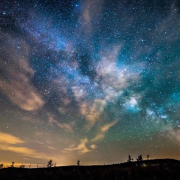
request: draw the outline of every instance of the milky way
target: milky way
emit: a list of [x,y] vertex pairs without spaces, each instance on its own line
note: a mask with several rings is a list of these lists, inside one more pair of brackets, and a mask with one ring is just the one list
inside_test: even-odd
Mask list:
[[161,0],[147,1],[140,0],[136,1],[127,0],[115,1],[102,0],[64,1],[35,0],[31,2],[15,1],[4,1],[1,6],[0,17],[0,128],[0,158],[3,164],[8,164],[13,161],[18,164],[29,164],[42,166],[51,158],[59,165],[66,165],[75,164],[79,158],[82,164],[108,164],[126,161],[129,154],[135,159],[138,155],[142,154],[144,158],[149,154],[151,158],[173,158],[180,159],[180,121],[179,116],[180,102],[180,4],[176,1]]

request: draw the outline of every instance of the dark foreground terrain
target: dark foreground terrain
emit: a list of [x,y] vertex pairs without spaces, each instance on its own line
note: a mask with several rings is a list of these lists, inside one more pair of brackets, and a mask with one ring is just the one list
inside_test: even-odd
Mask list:
[[43,168],[29,169],[23,168],[10,168],[0,169],[0,180],[180,180],[180,161],[176,160],[168,159],[161,159],[159,160],[151,160],[138,162],[134,162],[118,164],[111,165],[97,166],[65,166],[61,167]]

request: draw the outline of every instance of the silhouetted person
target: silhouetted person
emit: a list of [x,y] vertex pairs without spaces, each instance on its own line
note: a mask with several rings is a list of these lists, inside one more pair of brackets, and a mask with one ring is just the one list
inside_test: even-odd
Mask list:
[[148,161],[150,156],[148,155],[147,155],[147,159]]
[[133,160],[129,154],[127,162],[129,162],[133,161]]
[[52,161],[53,162],[52,160],[49,160],[47,165],[45,166],[50,167],[54,166],[53,165]]
[[80,160],[77,161],[77,166],[80,166]]

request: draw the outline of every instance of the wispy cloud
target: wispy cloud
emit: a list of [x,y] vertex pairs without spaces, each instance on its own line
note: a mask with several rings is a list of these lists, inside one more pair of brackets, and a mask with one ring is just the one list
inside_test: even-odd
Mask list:
[[55,150],[55,148],[54,147],[48,146],[49,149]]
[[117,120],[114,121],[103,126],[101,129],[102,132],[106,132],[107,131],[119,121]]
[[9,151],[17,153],[33,158],[44,159],[48,159],[48,156],[43,153],[40,153],[32,149],[25,147],[15,147],[7,145],[1,145],[0,148],[2,150]]
[[105,137],[105,133],[100,132],[100,133],[95,136],[92,140],[94,142],[101,140]]
[[86,33],[90,33],[92,30],[96,30],[95,29],[94,25],[92,28],[92,21],[96,21],[100,18],[101,14],[101,5],[103,4],[103,0],[94,0],[88,1],[90,0],[84,0],[86,1],[82,1],[82,10],[81,15],[79,19],[79,22],[80,20],[82,26],[82,30],[86,32]]
[[78,151],[78,152],[83,154],[92,151],[88,149],[86,145],[87,145],[88,141],[88,139],[86,138],[84,139],[82,139],[80,143],[77,147],[73,147],[75,146],[73,145],[68,148],[63,149],[66,151]]
[[0,132],[0,143],[12,144],[16,144],[25,143],[25,142],[17,137],[11,135],[6,133]]
[[86,119],[87,123],[88,123],[86,127],[89,129],[94,126],[97,121],[99,120],[100,116],[103,111],[106,104],[106,101],[101,99],[96,99],[91,103],[92,102],[87,103],[89,102],[83,102],[80,107],[80,113],[86,117]]
[[93,144],[89,147],[91,147],[91,149],[95,149],[97,146]]
[[73,131],[72,125],[67,123],[61,123],[59,122],[55,119],[54,118],[52,115],[48,114],[48,120],[51,125],[53,124],[58,126],[59,128],[64,129],[67,131]]
[[86,146],[86,145],[88,142],[87,138],[80,141],[82,142],[77,146],[79,147],[75,148],[77,150],[82,153],[86,153],[90,151]]
[[[48,159],[48,156],[46,154],[39,152],[36,151],[27,147],[23,146],[26,142],[15,136],[1,132],[0,133],[0,150],[8,151],[16,153],[23,155],[27,157],[42,159]],[[12,146],[15,145],[17,146]]]
[[[0,54],[0,58],[2,75],[0,78],[0,91],[7,96],[8,99],[14,104],[27,111],[32,111],[37,110],[43,106],[44,102],[41,97],[36,91],[35,87],[30,83],[30,78],[33,76],[34,72],[32,68],[30,66],[28,60],[28,46],[25,41],[19,38],[14,38],[7,34],[1,33],[0,36],[2,37],[2,41],[0,42],[6,42],[6,44],[0,44],[2,48],[1,47]],[[2,77],[6,75],[6,78]]]
[[101,131],[97,133],[97,135],[91,140],[94,142],[101,140],[105,137],[105,133],[113,126],[119,121],[117,120],[114,121],[103,126],[100,130]]

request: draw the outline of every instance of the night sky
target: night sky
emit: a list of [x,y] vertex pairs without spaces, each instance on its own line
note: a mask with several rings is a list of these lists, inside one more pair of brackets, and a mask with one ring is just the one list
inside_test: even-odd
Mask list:
[[36,166],[42,166],[51,158],[58,165],[76,165],[78,158],[81,165],[119,163],[127,161],[129,154],[135,159],[140,153],[145,159],[148,153],[151,158],[171,158],[180,159],[180,2],[171,0],[65,0],[53,0],[13,1],[3,0],[0,7],[0,163],[9,164],[14,161],[15,165],[22,164]]

